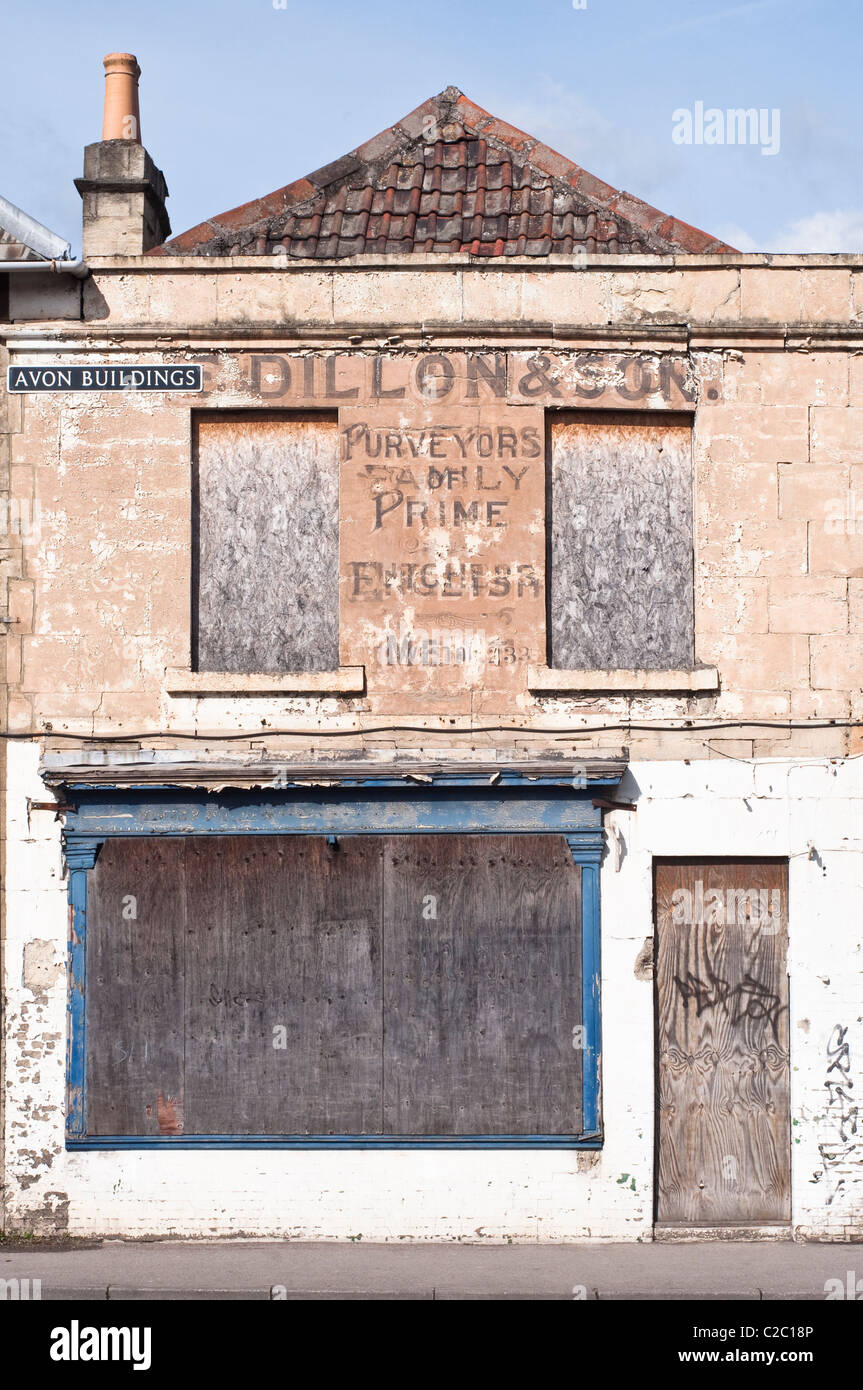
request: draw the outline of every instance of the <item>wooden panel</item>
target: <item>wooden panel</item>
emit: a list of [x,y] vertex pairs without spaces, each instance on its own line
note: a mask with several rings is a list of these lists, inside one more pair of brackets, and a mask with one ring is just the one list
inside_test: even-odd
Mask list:
[[787,862],[715,862],[695,861],[656,864],[658,1072],[658,1222],[689,1225],[743,1225],[790,1221],[790,1152],[787,945]]
[[334,848],[321,836],[225,836],[107,840],[90,876],[87,978],[88,1134],[354,1134],[572,1134],[581,1128],[581,995],[580,875],[562,835],[342,837]]
[[218,419],[204,418],[198,424],[196,495],[196,638],[198,670],[235,672],[280,672],[330,670],[338,667],[338,458],[337,425],[333,417],[277,418],[227,415]]
[[641,413],[607,414],[597,417],[565,415],[551,425],[549,585],[549,665],[563,669],[690,668],[694,659],[693,546],[690,424],[684,417]]
[[580,876],[562,836],[441,836],[397,836],[386,839],[384,889],[384,1127],[387,1132],[410,1135],[572,1133],[581,1127],[581,1053],[573,1044],[573,1029],[581,1023]]
[[380,1067],[381,994],[380,973],[381,842],[373,837],[340,840],[336,850],[321,836],[240,836],[187,840],[187,1125],[197,1133],[380,1133]]
[[157,1135],[183,1132],[183,842],[178,840],[106,840],[89,875],[86,948],[87,1126],[90,1135]]

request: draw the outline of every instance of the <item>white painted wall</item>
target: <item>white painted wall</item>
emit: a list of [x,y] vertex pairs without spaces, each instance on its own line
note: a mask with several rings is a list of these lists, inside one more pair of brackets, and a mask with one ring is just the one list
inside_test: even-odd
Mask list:
[[606,1139],[601,1155],[562,1152],[164,1151],[66,1153],[63,1143],[67,908],[58,823],[50,813],[34,812],[28,825],[25,798],[45,799],[35,743],[9,748],[6,988],[8,1001],[7,1128],[7,1227],[40,1231],[63,1227],[73,1234],[286,1236],[309,1239],[422,1240],[650,1240],[653,1166],[653,985],[635,977],[635,961],[652,928],[652,855],[790,855],[793,1226],[801,1236],[841,1239],[863,1235],[863,1118],[842,1159],[826,1171],[818,1146],[839,1143],[838,1124],[826,1110],[828,1051],[837,1024],[849,1031],[851,1095],[863,1091],[863,1003],[861,905],[863,898],[863,760],[653,762],[633,764],[620,788],[621,800],[638,793],[638,813],[614,812],[626,846],[618,872],[607,855],[603,868],[603,1093]]

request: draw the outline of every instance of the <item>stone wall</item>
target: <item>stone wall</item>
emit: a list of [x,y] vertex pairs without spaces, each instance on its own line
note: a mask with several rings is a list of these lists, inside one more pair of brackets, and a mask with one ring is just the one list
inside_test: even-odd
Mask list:
[[[705,756],[729,739],[748,753],[847,753],[859,748],[859,734],[846,727],[861,715],[863,579],[862,357],[855,352],[863,271],[849,257],[771,266],[682,257],[674,268],[597,269],[406,265],[331,268],[181,260],[140,258],[95,269],[84,290],[89,322],[64,325],[32,347],[12,331],[13,362],[203,362],[205,387],[200,396],[122,392],[30,395],[11,401],[14,492],[35,510],[19,573],[9,575],[10,718],[15,731],[123,732],[253,726],[342,728],[354,740],[370,725],[402,718],[440,732],[504,723],[525,731],[667,721],[735,725],[701,735],[633,732],[633,751],[646,756]],[[251,698],[239,680],[229,695],[169,694],[166,671],[190,666],[192,413],[199,408],[310,408],[337,410],[341,433],[341,664],[367,670],[364,695],[318,688],[314,696]],[[545,681],[545,425],[555,409],[687,411],[693,424],[696,667],[717,669],[719,682],[678,681],[665,691],[641,680]],[[416,629],[447,645],[447,633],[481,633],[482,656],[472,662],[391,669],[378,655]],[[833,728],[789,728],[805,720],[838,721]],[[413,469],[420,491],[397,483]],[[386,319],[385,342],[371,327]]]

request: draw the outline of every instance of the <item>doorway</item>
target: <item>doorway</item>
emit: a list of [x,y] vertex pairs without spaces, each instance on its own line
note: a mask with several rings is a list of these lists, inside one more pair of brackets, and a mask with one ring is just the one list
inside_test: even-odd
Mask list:
[[790,1133],[787,945],[788,941],[788,861],[746,859],[717,861],[695,858],[654,861],[657,1059],[656,1223],[659,1228],[783,1226],[790,1222]]

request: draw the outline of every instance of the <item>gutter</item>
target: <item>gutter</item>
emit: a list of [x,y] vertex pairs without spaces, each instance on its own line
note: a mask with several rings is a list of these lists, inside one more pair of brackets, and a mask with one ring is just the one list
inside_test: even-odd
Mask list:
[[5,261],[0,258],[0,274],[9,273],[32,273],[36,272],[60,274],[68,274],[79,279],[87,278],[90,273],[89,267],[82,259],[52,259],[48,261]]

